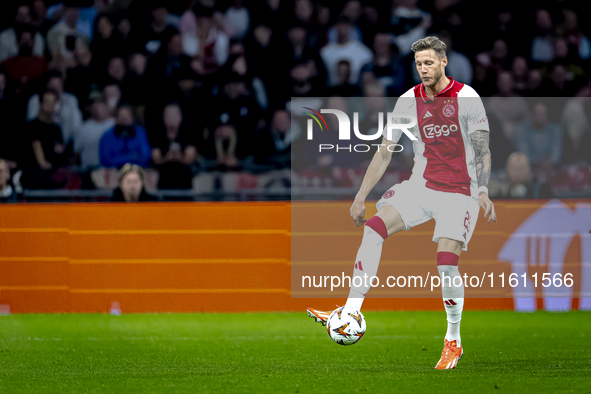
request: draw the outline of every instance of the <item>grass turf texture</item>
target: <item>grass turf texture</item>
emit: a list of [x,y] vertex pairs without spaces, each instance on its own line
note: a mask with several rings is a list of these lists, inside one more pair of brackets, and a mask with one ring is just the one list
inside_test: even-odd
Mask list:
[[324,328],[307,317],[303,313],[265,314],[169,314],[112,316],[106,315],[13,315],[0,317],[0,393],[25,392],[281,392],[285,393],[328,392],[517,392],[591,392],[591,313],[577,312],[554,314],[542,312],[523,314],[511,312],[465,312],[462,327],[465,354],[455,371],[437,371],[433,369],[441,354],[446,323],[444,312],[366,312],[367,334],[358,344],[349,347],[339,346],[330,340]]

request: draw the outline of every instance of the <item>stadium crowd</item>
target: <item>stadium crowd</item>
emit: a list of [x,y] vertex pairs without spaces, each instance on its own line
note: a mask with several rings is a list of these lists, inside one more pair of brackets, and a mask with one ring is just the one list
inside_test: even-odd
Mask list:
[[[491,126],[491,149],[495,171],[491,184],[491,196],[510,198],[591,195],[591,81],[591,26],[580,23],[584,2],[565,0],[538,1],[529,10],[504,0],[484,3],[466,0],[249,0],[17,0],[0,2],[0,199],[15,201],[20,189],[115,189],[130,172],[150,189],[235,189],[277,184],[290,187],[290,156],[293,137],[290,109],[292,97],[397,97],[420,80],[414,67],[411,43],[427,35],[438,35],[449,49],[447,75],[473,86],[485,100]],[[322,185],[354,185],[359,177],[352,171],[340,171],[348,164],[327,162],[320,154],[303,178],[323,177]],[[404,179],[411,165],[407,156],[401,154],[392,170]],[[215,181],[212,173],[233,174],[230,181]],[[116,174],[127,163],[138,165],[131,168]],[[262,174],[288,174],[265,178]]]

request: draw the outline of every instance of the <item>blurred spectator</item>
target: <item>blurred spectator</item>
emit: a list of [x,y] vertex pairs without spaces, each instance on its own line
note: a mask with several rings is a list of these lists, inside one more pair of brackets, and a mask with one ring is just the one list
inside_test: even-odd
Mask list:
[[340,61],[345,60],[349,62],[350,66],[350,78],[349,83],[356,85],[359,81],[361,67],[372,60],[372,53],[361,41],[351,41],[349,37],[349,30],[352,25],[351,21],[345,17],[341,17],[335,26],[338,34],[336,43],[328,44],[320,50],[320,54],[328,72],[329,82],[329,86],[335,86],[339,84],[338,71],[338,65]]
[[578,14],[570,10],[565,10],[564,15],[564,24],[561,26],[562,34],[570,44],[574,45],[580,58],[584,60],[591,59],[591,42],[587,36],[586,36],[580,31],[578,21]]
[[207,73],[211,73],[215,71],[226,63],[229,53],[229,38],[223,30],[218,28],[214,19],[214,8],[201,6],[198,2],[195,7],[186,11],[181,19],[181,28],[183,52],[189,56],[199,55],[203,60],[204,68]]
[[122,98],[122,93],[119,85],[116,81],[112,80],[107,80],[103,88],[103,92],[105,96],[106,102],[110,112],[110,116],[114,116],[121,102]]
[[[451,33],[447,31],[443,31],[438,34],[438,37],[446,44],[447,50],[448,65],[446,67],[446,75],[451,77],[463,83],[470,85],[472,84],[472,76],[473,78],[472,66],[469,60],[465,55],[454,50],[453,42]],[[414,68],[415,72],[416,68]]]
[[87,45],[90,41],[88,36],[79,32],[78,27],[79,7],[64,7],[64,20],[53,26],[47,33],[47,43],[48,49],[56,66],[64,69],[73,65],[73,54],[76,49],[83,45]]
[[29,25],[22,25],[18,27],[17,36],[19,49],[18,54],[8,59],[3,63],[9,76],[15,83],[15,94],[22,94],[29,83],[41,77],[47,68],[47,63],[44,57],[33,54],[34,29]]
[[133,109],[129,106],[125,105],[120,105],[116,112],[116,122],[115,126],[105,132],[100,140],[99,149],[100,162],[103,167],[119,167],[127,163],[137,164],[141,166],[146,166],[151,157],[151,151],[146,132],[144,128],[135,124],[134,123]]
[[539,102],[533,105],[531,120],[529,119],[517,126],[517,132],[515,136],[515,146],[518,151],[525,153],[532,164],[559,164],[562,152],[562,132],[559,124],[550,123],[548,117],[548,109],[545,103]]
[[418,0],[399,0],[391,2],[393,6],[391,13],[390,25],[393,27],[394,41],[398,47],[401,55],[404,56],[411,53],[411,47],[412,43],[426,36],[426,32],[432,26],[432,18],[430,14],[417,7]]
[[545,9],[538,9],[536,12],[536,27],[535,36],[532,41],[531,46],[531,59],[536,62],[549,62],[553,60],[554,56],[553,45],[553,41],[555,37],[555,31],[550,13]]
[[16,15],[14,19],[15,27],[10,27],[0,32],[0,63],[1,63],[10,58],[19,54],[20,42],[18,37],[17,30],[24,30],[27,25],[32,26],[26,29],[31,32],[32,36],[31,39],[32,55],[39,56],[44,56],[45,41],[43,37],[32,25],[31,9],[28,4],[22,4],[17,7]]
[[481,65],[487,69],[493,72],[498,74],[510,68],[510,60],[508,56],[508,51],[507,42],[501,39],[496,39],[493,43],[491,50],[480,53],[476,56],[476,61]]
[[511,74],[514,82],[515,91],[524,96],[528,89],[529,75],[529,68],[527,62],[525,58],[521,56],[518,56],[513,59],[511,70]]
[[120,169],[118,174],[119,182],[119,186],[114,190],[113,194],[112,201],[117,202],[136,202],[153,201],[157,200],[155,196],[149,194],[145,191],[144,184],[144,171],[140,166],[133,164],[127,163]]
[[533,69],[529,71],[527,83],[527,87],[525,91],[528,97],[543,97],[544,95],[542,84],[543,82],[542,72],[537,69]]
[[328,89],[327,96],[355,97],[361,96],[361,89],[357,86],[350,84],[351,76],[351,65],[349,61],[345,60],[341,60],[337,65],[337,84]]
[[261,79],[250,66],[246,56],[242,54],[237,56],[233,56],[229,59],[228,64],[230,72],[236,73],[239,77],[244,79],[246,84],[247,89],[252,91],[258,105],[263,110],[267,110],[269,103],[268,96],[266,91],[266,87]]
[[498,182],[493,180],[491,183],[492,194],[497,198],[524,198],[528,199],[537,198],[552,198],[550,188],[546,184],[536,181],[532,173],[530,166],[530,162],[526,154],[519,152],[514,152],[508,157],[506,165],[507,179],[505,182]]
[[561,124],[563,132],[563,149],[562,160],[565,164],[584,162],[591,164],[591,107],[590,92],[591,88],[586,87],[574,98],[569,99],[564,106],[561,118]]
[[74,137],[74,152],[80,155],[80,165],[85,168],[97,167],[100,165],[99,150],[99,145],[101,138],[106,131],[114,127],[115,123],[115,119],[111,116],[111,112],[106,102],[106,98],[102,92],[98,91],[93,91],[90,97],[91,104],[90,111],[91,117],[83,123],[79,131]]
[[4,126],[0,128],[0,157],[11,161],[11,166],[16,166],[16,162],[23,159],[22,151],[18,148],[23,146],[21,133],[15,133],[13,128],[15,124],[15,112],[17,112],[18,104],[13,92],[9,91],[7,87],[9,82],[4,68],[0,65],[0,118],[4,122]]
[[[437,30],[443,30],[458,31],[462,24],[462,10],[467,8],[469,4],[463,4],[459,1],[451,0],[433,0],[433,20],[434,18],[433,27]],[[504,24],[503,19],[499,17],[498,20],[499,24],[498,28],[502,31]]]
[[[2,119],[6,122],[14,115],[12,114],[14,104],[13,97],[11,97],[11,92],[8,91],[8,76],[6,71],[4,67],[0,64],[0,119]],[[0,135],[4,134],[0,132]],[[2,137],[2,141],[4,140]]]
[[[357,0],[347,0],[344,5],[342,15],[347,18],[351,21],[351,26],[349,30],[349,40],[354,41],[359,41],[363,42],[362,35],[361,31],[356,25],[360,18],[362,13],[362,8],[361,1]],[[338,43],[338,31],[336,26],[334,26],[328,30],[328,43]]]
[[[79,108],[78,99],[74,95],[64,91],[64,83],[61,72],[55,71],[49,71],[45,78],[46,81],[45,88],[51,90],[57,94],[58,100],[55,106],[54,117],[54,121],[61,129],[64,143],[68,144],[74,134],[79,128],[82,123],[82,114]],[[37,117],[39,113],[39,95],[35,94],[29,99],[27,107],[27,121],[31,121]]]
[[45,170],[49,170],[65,163],[63,156],[65,152],[65,148],[60,127],[54,123],[54,114],[58,98],[58,94],[50,89],[41,94],[40,110],[37,118],[28,123],[29,134],[32,141],[32,147],[37,166],[41,169]]
[[67,70],[66,79],[64,83],[64,90],[69,92],[78,98],[79,107],[83,112],[86,108],[88,103],[88,97],[92,89],[92,86],[95,81],[95,75],[91,67],[93,55],[87,46],[82,46],[74,52],[74,58],[76,62],[76,66]]
[[265,0],[258,3],[257,4],[256,12],[252,12],[251,16],[251,26],[255,26],[261,24],[266,24],[274,30],[276,28],[280,28],[282,21],[284,21],[287,16],[285,7],[286,2],[281,0]]
[[197,152],[193,136],[187,124],[183,122],[183,115],[181,111],[181,107],[175,103],[165,106],[163,113],[163,130],[162,135],[156,136],[154,144],[152,146],[152,157],[153,161],[160,173],[160,178],[158,187],[161,189],[190,189],[192,186],[192,172],[190,166],[194,160]]
[[292,133],[290,114],[284,110],[278,110],[273,113],[271,121],[268,127],[260,132],[257,141],[257,149],[258,147],[257,159],[257,163],[273,165],[276,168],[290,168],[291,148],[292,141],[298,139],[301,130],[297,129],[296,133]]
[[289,71],[288,87],[281,89],[277,92],[278,97],[275,101],[278,107],[285,107],[292,97],[321,97],[327,94],[325,89],[320,88],[315,82],[310,62],[301,61],[296,63]]
[[[383,126],[387,123],[386,114],[392,111],[393,106],[388,101],[385,88],[380,84],[376,82],[370,82],[364,86],[363,96],[364,96],[363,102],[365,110],[363,117],[359,120],[359,131],[365,135],[376,135],[380,127],[380,115]],[[392,161],[396,167],[400,169],[404,167],[409,168],[412,166],[412,162],[414,155],[412,140],[405,137],[399,140],[398,144],[404,145],[401,153],[392,155]],[[368,152],[356,152],[356,158],[358,162],[370,160],[375,152],[371,151]],[[369,144],[377,142],[381,143],[381,137],[374,141],[358,141],[358,143]]]
[[237,140],[237,133],[235,128],[230,124],[220,124],[215,130],[214,134],[216,154],[216,160],[217,164],[223,167],[233,168],[238,166],[238,161],[236,156]]
[[[261,74],[264,80],[268,81],[269,95],[282,102],[288,102],[292,96],[305,95],[325,95],[320,92],[326,84],[326,69],[317,49],[311,46],[309,36],[304,23],[297,20],[287,27],[286,43],[276,42],[276,49],[271,48],[273,52],[277,50],[279,53],[277,57],[281,60],[281,68],[253,55],[254,62],[266,62],[267,66],[261,67],[265,73]],[[279,81],[287,74],[292,78],[286,80],[286,84],[278,84],[272,83],[273,79]],[[289,90],[300,91],[301,93],[292,94]]]
[[374,54],[373,61],[363,66],[361,70],[361,77],[365,85],[366,73],[370,73],[369,80],[377,80],[380,84],[386,88],[386,95],[394,97],[398,97],[404,93],[407,89],[407,74],[402,59],[398,56],[398,51],[395,45],[391,44],[388,33],[379,32],[374,35],[373,48]]
[[171,39],[169,38],[178,33],[178,31],[175,27],[168,23],[168,12],[167,5],[165,0],[149,0],[149,7],[151,20],[143,25],[132,31],[133,35],[133,39],[136,43],[136,47],[138,51],[144,51],[150,55],[154,55]]
[[224,15],[226,32],[230,38],[236,38],[241,39],[245,37],[250,25],[250,15],[248,9],[244,5],[244,0],[234,0],[231,5],[226,11]]
[[49,29],[53,26],[54,22],[47,18],[47,9],[45,4],[45,0],[33,0],[31,3],[31,25],[33,25],[41,35],[45,38]]
[[[223,86],[217,99],[215,106],[219,115],[218,119],[221,124],[228,123],[232,125],[237,133],[237,146],[235,152],[237,156],[242,159],[254,153],[252,148],[254,131],[261,126],[261,117],[262,113],[261,106],[256,96],[256,91],[251,81],[245,74],[244,76],[232,70],[228,72],[225,78],[226,82]],[[226,131],[223,135],[227,135]]]
[[146,52],[145,49],[139,47],[134,41],[134,36],[135,30],[132,30],[132,26],[129,18],[124,13],[121,17],[121,14],[118,19],[115,19],[114,22],[116,29],[115,33],[117,38],[117,44],[123,54],[127,54],[135,51]]
[[97,15],[105,9],[105,0],[87,0],[83,1],[77,0],[66,0],[50,6],[47,10],[48,17],[57,20],[61,19],[62,15],[67,15],[68,8],[73,7],[78,7],[78,14],[76,26],[79,33],[84,36],[89,38],[89,40],[93,40],[93,26]]
[[277,40],[277,37],[271,28],[269,23],[262,22],[254,26],[250,35],[248,35],[245,41],[245,45],[248,49],[250,56],[252,56],[254,66],[256,67],[256,71],[265,75],[269,75],[266,73],[272,73],[276,69],[275,65],[265,60],[272,56],[271,51],[273,48],[272,42]]
[[509,129],[514,124],[523,121],[528,113],[528,105],[526,100],[514,91],[514,86],[513,79],[510,72],[505,71],[500,73],[497,78],[497,83],[498,93],[493,95],[488,101],[487,111],[494,115],[502,124],[505,131],[505,135],[512,141],[513,132]]
[[577,47],[573,44],[569,45],[565,39],[557,39],[554,43],[554,48],[555,58],[551,65],[561,64],[564,68],[566,73],[566,80],[571,82],[578,78],[580,84],[584,84],[584,73],[581,60],[577,52]]
[[492,162],[492,171],[502,169],[505,167],[508,156],[515,150],[513,142],[514,136],[514,125],[506,125],[505,128],[493,113],[487,112],[490,131],[490,148],[491,154],[495,156]]
[[542,92],[545,97],[573,97],[578,88],[574,82],[567,80],[567,74],[563,65],[559,64],[555,64],[551,71],[550,78],[543,81],[541,86]]
[[150,58],[148,61],[146,71],[146,78],[150,80],[152,84],[160,84],[173,77],[174,73],[179,71],[182,67],[189,67],[191,62],[191,58],[182,52],[182,38],[180,34],[172,34],[168,40],[162,42],[162,46],[158,53]]
[[123,83],[125,94],[124,100],[130,102],[136,106],[145,105],[147,102],[147,98],[149,94],[149,88],[147,79],[145,78],[145,74],[147,66],[147,58],[143,53],[135,52],[128,56],[128,70],[125,79]]
[[297,62],[311,60],[317,63],[321,63],[322,59],[318,55],[318,49],[311,47],[308,41],[308,33],[305,25],[301,22],[297,21],[287,27],[286,34],[287,41],[285,45],[281,44],[281,47],[286,48],[282,51],[280,59],[288,69]]
[[10,183],[10,171],[7,161],[0,157],[0,203],[13,202],[17,202],[17,194]]
[[126,67],[125,62],[123,58],[119,56],[116,56],[111,58],[108,62],[106,70],[106,75],[107,79],[111,79],[115,81],[121,85],[125,79],[126,73]]
[[121,36],[115,28],[110,16],[105,14],[101,14],[95,19],[94,33],[94,37],[90,45],[90,50],[94,56],[93,61],[93,68],[96,70],[105,70],[107,66],[107,62],[113,57],[117,55],[122,55],[120,45]]
[[310,0],[294,0],[294,14],[297,19],[305,24],[309,27],[313,22],[313,15],[314,11],[312,1]]

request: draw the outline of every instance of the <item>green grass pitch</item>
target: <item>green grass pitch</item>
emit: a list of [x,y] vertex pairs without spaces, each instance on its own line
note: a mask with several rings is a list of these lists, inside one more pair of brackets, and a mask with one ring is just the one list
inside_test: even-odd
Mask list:
[[330,340],[324,328],[314,322],[303,312],[299,313],[255,314],[149,314],[116,316],[79,314],[59,315],[18,315],[0,316],[0,393],[28,392],[51,393],[116,392],[120,393],[157,392],[217,393],[221,392],[336,393],[359,392],[450,392],[538,393],[543,392],[591,392],[591,312],[556,313],[464,312],[462,323],[462,340],[466,352],[454,371],[437,371],[433,369],[440,356],[446,324],[444,312],[365,312],[368,328],[366,335],[358,344],[349,347],[339,346]]

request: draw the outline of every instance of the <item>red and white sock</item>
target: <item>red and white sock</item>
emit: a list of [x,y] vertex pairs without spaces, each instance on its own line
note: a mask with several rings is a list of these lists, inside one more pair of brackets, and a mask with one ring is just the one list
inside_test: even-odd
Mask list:
[[445,338],[449,341],[457,340],[457,346],[461,346],[460,327],[460,322],[462,315],[464,300],[464,287],[462,279],[458,269],[459,256],[450,252],[437,252],[437,259],[438,269],[442,282],[442,292],[444,305],[447,315],[448,326]]
[[388,237],[386,226],[381,218],[374,216],[367,221],[364,228],[364,233],[361,245],[358,251],[354,268],[350,293],[345,306],[350,307],[356,310],[360,310],[364,300],[365,296],[371,287],[370,278],[377,275],[381,255],[383,242]]

